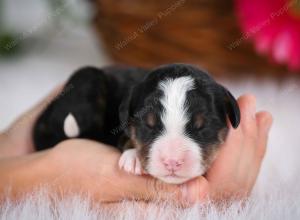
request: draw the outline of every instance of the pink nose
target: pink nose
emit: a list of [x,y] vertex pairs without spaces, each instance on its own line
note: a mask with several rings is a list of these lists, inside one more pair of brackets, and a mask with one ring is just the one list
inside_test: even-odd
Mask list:
[[183,162],[182,160],[169,159],[165,159],[167,160],[163,160],[163,163],[165,167],[168,171],[173,172],[180,170],[181,166],[182,168]]

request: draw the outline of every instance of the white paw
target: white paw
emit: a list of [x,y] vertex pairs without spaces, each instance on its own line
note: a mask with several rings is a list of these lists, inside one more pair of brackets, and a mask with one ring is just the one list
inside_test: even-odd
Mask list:
[[130,149],[125,151],[124,151],[119,160],[119,168],[124,170],[129,173],[131,173],[137,175],[141,175],[142,173],[142,168],[141,163],[137,155],[137,153],[136,149]]

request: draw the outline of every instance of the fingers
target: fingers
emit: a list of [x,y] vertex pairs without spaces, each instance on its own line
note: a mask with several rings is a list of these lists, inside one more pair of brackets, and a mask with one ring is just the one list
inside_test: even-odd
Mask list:
[[246,187],[247,191],[250,192],[253,186],[254,185],[260,169],[261,168],[261,164],[265,155],[267,144],[269,131],[271,127],[273,120],[272,116],[269,112],[261,111],[263,112],[259,112],[256,114],[257,136],[256,141],[252,144],[248,145],[248,149],[253,151],[250,151],[253,156],[251,158],[249,157],[251,164],[248,165],[247,174],[248,175]]
[[190,181],[187,183],[181,186],[181,194],[183,198],[183,201],[185,201],[189,203],[194,203],[198,201],[202,201],[200,202],[206,201],[207,198],[209,193],[209,186],[208,182],[205,178],[201,176],[195,180]]
[[54,89],[41,101],[33,107],[18,118],[12,125],[10,129],[11,130],[22,128],[28,129],[28,127],[30,128],[37,118],[39,114],[43,111],[52,100],[59,95],[62,89],[63,85],[59,85]]
[[32,141],[32,131],[34,124],[38,117],[41,113],[48,105],[52,100],[60,94],[63,85],[59,85],[45,98],[43,100],[28,111],[23,114],[18,118],[8,127],[4,133],[6,139],[10,140],[10,145],[14,146],[11,153],[15,155],[21,155],[29,153],[34,151],[34,147]]
[[241,96],[238,100],[238,103],[240,108],[241,114],[241,127],[245,134],[246,133],[252,136],[256,134],[256,123],[255,119],[256,107],[256,97],[250,94],[249,94]]
[[264,136],[268,135],[269,132],[273,122],[273,117],[270,112],[265,111],[261,111],[256,114],[256,117],[258,129],[260,132],[262,136]]
[[267,145],[268,137],[270,129],[273,123],[273,119],[272,115],[269,112],[263,111],[256,113],[256,119],[258,132],[257,149],[257,155],[260,163],[263,158],[264,157]]
[[207,197],[209,192],[209,188],[208,181],[202,176],[181,185],[167,184],[157,179],[147,176],[148,177],[139,177],[137,184],[131,182],[133,192],[130,192],[131,196],[135,198],[138,198],[142,200],[151,201],[157,201],[161,200],[166,201],[174,201],[181,205],[186,206],[194,203],[198,201],[204,201]]
[[222,194],[227,194],[228,196],[235,195],[241,192],[241,196],[251,192],[256,180],[266,148],[268,133],[273,121],[272,116],[267,112],[260,112],[256,114],[256,98],[252,95],[243,95],[238,100],[241,113],[241,125],[236,129],[230,129],[230,132],[225,143],[225,147],[221,149],[218,157],[211,167],[207,174],[207,177],[211,188],[209,193],[215,198],[222,198]]
[[237,129],[233,129],[229,122],[228,124],[229,124],[230,129],[225,143],[227,150],[229,149],[237,151],[241,151],[243,149],[243,145],[242,144],[245,138],[246,137],[255,140],[257,133],[255,117],[256,105],[256,99],[253,95],[247,94],[249,95],[244,95],[238,98],[238,104],[240,109],[241,115],[241,122],[238,128]]

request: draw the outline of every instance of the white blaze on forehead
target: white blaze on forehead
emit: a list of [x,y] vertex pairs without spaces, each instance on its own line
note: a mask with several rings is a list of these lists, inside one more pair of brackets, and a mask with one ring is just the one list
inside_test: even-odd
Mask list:
[[184,127],[188,121],[187,114],[187,110],[185,106],[187,91],[194,89],[194,81],[192,77],[188,76],[183,77],[175,78],[174,79],[170,78],[163,81],[159,84],[159,88],[163,91],[163,96],[161,100],[161,104],[163,105],[164,109],[161,119],[166,129],[166,133],[170,134],[179,135],[184,133]]
[[[163,81],[159,84],[159,88],[164,93],[160,100],[164,110],[161,115],[161,119],[165,129],[163,133],[153,142],[149,151],[149,160],[146,169],[149,174],[166,182],[177,184],[182,183],[190,179],[203,174],[206,168],[202,164],[203,160],[201,146],[185,133],[185,127],[189,119],[186,103],[187,92],[194,89],[195,83],[193,78],[189,76],[185,76],[174,79],[170,78]],[[170,173],[165,164],[164,160],[183,161],[180,169],[175,172],[176,176],[174,177],[169,177]]]

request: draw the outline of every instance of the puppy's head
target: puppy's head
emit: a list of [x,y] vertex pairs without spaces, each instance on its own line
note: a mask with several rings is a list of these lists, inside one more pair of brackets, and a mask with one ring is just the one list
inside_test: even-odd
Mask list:
[[173,64],[160,67],[154,70],[139,84],[133,88],[128,97],[126,97],[120,107],[120,118],[122,122],[128,122],[129,126],[126,129],[126,133],[131,139],[138,152],[143,167],[149,174],[166,182],[177,184],[182,183],[197,176],[204,174],[213,160],[219,144],[223,142],[227,133],[227,115],[234,129],[239,125],[240,117],[239,109],[236,101],[229,91],[217,83],[206,73],[190,65],[178,64]]

